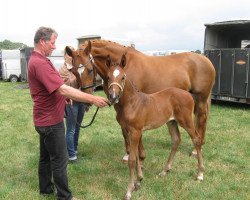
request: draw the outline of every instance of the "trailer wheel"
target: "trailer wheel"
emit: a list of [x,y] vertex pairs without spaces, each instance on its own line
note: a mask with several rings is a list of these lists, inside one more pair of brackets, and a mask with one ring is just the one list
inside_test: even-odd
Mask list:
[[11,77],[10,75],[10,82],[14,83],[18,81],[18,77],[16,75],[12,75]]

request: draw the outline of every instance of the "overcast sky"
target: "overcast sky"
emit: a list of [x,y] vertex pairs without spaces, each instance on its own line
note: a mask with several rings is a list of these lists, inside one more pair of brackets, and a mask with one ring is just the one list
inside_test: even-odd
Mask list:
[[105,39],[119,39],[130,40],[134,42],[137,49],[141,51],[160,50],[203,50],[205,25],[203,24],[222,21],[237,20],[250,20],[249,0],[147,0],[127,0],[123,1],[117,0],[69,0],[65,1],[53,0],[3,0],[0,4],[0,20],[0,41],[7,39],[16,42],[22,42],[33,47],[33,40],[35,31],[41,26],[49,26],[55,29],[59,35],[57,42],[58,48],[62,48],[66,45],[72,45],[76,47],[77,43],[76,37],[95,34],[100,35]]

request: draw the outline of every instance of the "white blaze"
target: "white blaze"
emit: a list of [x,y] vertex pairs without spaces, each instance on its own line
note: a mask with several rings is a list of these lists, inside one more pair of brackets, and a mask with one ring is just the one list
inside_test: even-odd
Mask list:
[[113,73],[113,76],[116,78],[120,73],[121,72],[117,69],[115,69]]

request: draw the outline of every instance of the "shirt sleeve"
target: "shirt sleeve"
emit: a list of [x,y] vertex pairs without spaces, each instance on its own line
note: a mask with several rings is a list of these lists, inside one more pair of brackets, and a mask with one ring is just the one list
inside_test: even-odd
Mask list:
[[36,68],[36,76],[39,81],[44,85],[49,93],[53,93],[56,90],[61,86],[65,83],[64,82],[62,78],[60,76],[59,72],[55,69],[50,61],[43,60],[40,64],[39,62],[39,67]]

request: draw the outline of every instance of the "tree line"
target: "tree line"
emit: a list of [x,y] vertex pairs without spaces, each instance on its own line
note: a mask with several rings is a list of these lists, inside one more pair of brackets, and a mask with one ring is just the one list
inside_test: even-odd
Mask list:
[[16,49],[20,49],[24,47],[27,47],[27,45],[23,43],[19,42],[12,42],[9,40],[5,40],[1,42],[0,40],[0,49],[11,50]]

